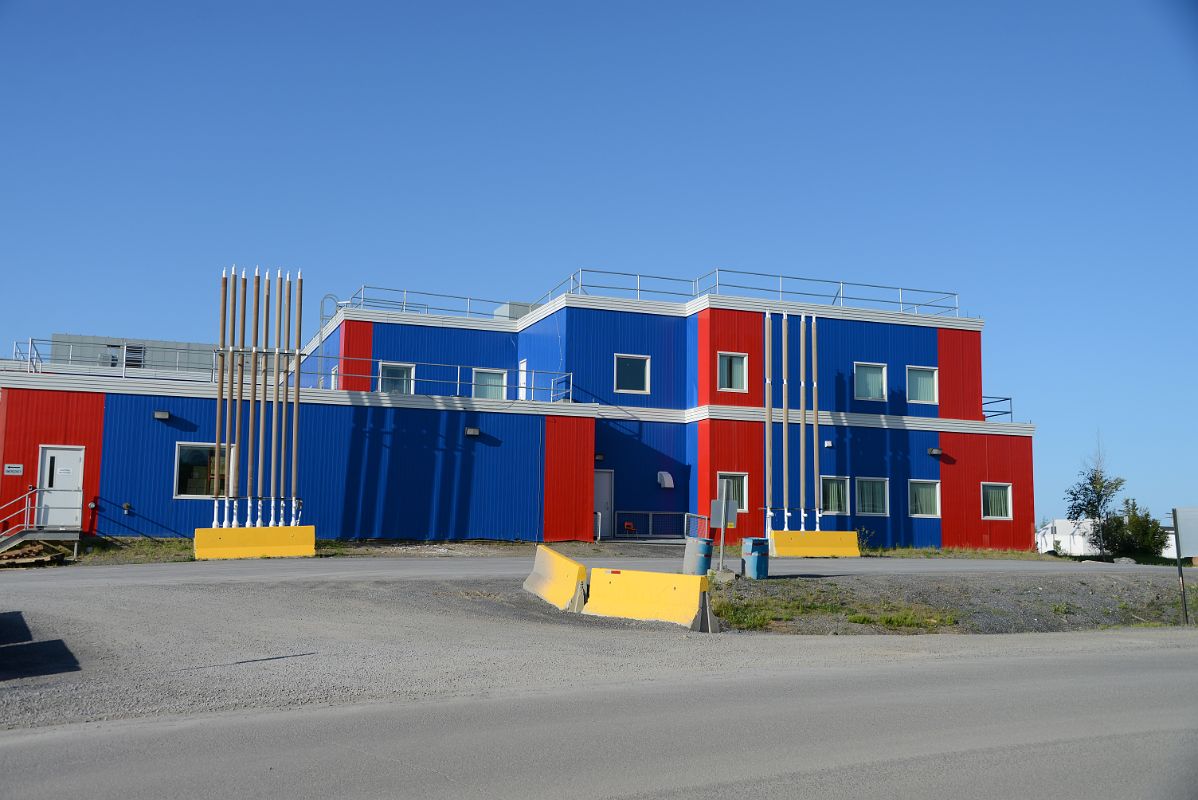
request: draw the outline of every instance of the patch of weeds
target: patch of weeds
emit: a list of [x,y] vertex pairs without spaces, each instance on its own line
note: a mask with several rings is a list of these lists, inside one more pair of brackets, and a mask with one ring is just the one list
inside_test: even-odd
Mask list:
[[124,564],[182,562],[194,560],[194,544],[191,538],[114,537],[110,538],[86,537],[80,541],[80,552],[78,563],[89,564]]
[[1054,614],[1062,616],[1066,615],[1071,612],[1068,603],[1058,603],[1053,606],[1052,610]]
[[867,614],[861,613],[855,613],[850,615],[846,618],[848,622],[852,623],[865,625],[874,624],[877,622],[876,618]]
[[767,627],[773,617],[772,611],[764,604],[754,601],[749,602],[717,600],[712,605],[713,612],[724,622],[734,628],[746,630],[758,630]]

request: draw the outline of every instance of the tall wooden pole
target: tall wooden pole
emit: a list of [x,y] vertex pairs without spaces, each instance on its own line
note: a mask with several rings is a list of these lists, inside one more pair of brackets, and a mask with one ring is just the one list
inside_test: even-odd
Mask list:
[[253,285],[253,298],[251,361],[250,397],[248,412],[248,426],[246,464],[247,527],[252,527],[256,524],[255,513],[255,472],[253,458],[256,445],[256,414],[258,375],[259,315],[261,303],[261,287],[259,271],[256,266]]
[[765,522],[762,536],[768,536],[772,528],[773,480],[773,451],[772,442],[773,420],[772,344],[772,314],[767,310],[764,315],[764,363],[763,367],[765,392],[764,459],[765,472],[763,482],[765,498]]
[[220,323],[219,343],[216,355],[216,366],[218,385],[214,442],[213,483],[213,497],[214,503],[212,528],[221,527],[222,521],[218,518],[220,489],[223,397],[224,393],[224,354],[226,331],[226,318],[228,294],[227,285],[227,271],[222,269],[220,309],[219,313]]
[[228,346],[226,360],[228,388],[225,399],[226,403],[224,435],[224,444],[225,448],[224,459],[225,470],[224,475],[224,520],[223,527],[231,527],[233,523],[232,513],[230,508],[232,488],[230,479],[232,454],[232,427],[235,367],[234,349],[236,341],[237,289],[235,266],[230,281]]
[[806,382],[806,315],[801,315],[800,324],[800,338],[799,342],[800,352],[799,366],[800,382],[800,394],[799,485],[800,531],[805,531],[806,511],[806,457],[807,405]]
[[812,352],[813,432],[813,453],[815,516],[815,530],[820,531],[822,509],[822,494],[820,461],[821,445],[819,430],[818,361],[817,320],[813,315],[811,322]]
[[265,284],[263,340],[261,390],[261,402],[259,411],[258,454],[257,471],[258,495],[256,499],[257,511],[257,527],[265,526],[265,519],[262,498],[266,490],[265,456],[266,426],[268,400],[267,387],[269,369],[268,354],[270,347],[271,291],[271,278],[267,270]]
[[783,417],[782,424],[782,459],[783,465],[782,476],[783,512],[784,530],[789,531],[790,507],[789,482],[789,390],[788,381],[789,363],[788,330],[789,325],[788,313],[784,311],[782,317],[781,353]]
[[296,310],[294,370],[295,378],[295,387],[293,395],[293,403],[291,440],[291,525],[298,525],[299,518],[298,505],[298,447],[299,429],[298,418],[300,407],[301,362],[302,340],[302,310],[303,288],[302,271],[297,273],[296,294]]
[[291,338],[292,294],[292,284],[290,272],[287,272],[284,292],[286,299],[284,322],[284,333],[282,341],[283,370],[281,391],[282,401],[279,440],[280,449],[279,460],[280,487],[278,520],[280,525],[285,525],[289,476],[286,468],[289,441],[288,437],[290,356],[289,349]]
[[232,463],[232,474],[233,512],[232,527],[239,526],[242,471],[241,466],[243,460],[241,431],[244,399],[245,357],[247,282],[246,274],[243,268],[240,280],[239,321],[237,364],[236,399]]
[[280,344],[282,340],[282,270],[276,270],[276,315],[275,344],[273,356],[272,382],[273,386],[270,467],[271,476],[270,511],[270,527],[276,526],[276,500],[278,496],[278,443],[279,421],[279,392]]

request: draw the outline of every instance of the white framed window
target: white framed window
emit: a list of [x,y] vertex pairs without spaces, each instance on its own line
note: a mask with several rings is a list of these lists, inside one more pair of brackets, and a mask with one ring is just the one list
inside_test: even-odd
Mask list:
[[338,368],[335,366],[330,369],[329,382],[329,388],[335,391],[338,387]]
[[936,518],[940,517],[940,481],[924,480],[909,480],[909,516],[914,517],[923,517]]
[[643,355],[614,354],[614,391],[618,393],[649,394],[650,390],[650,357]]
[[862,362],[854,362],[854,396],[855,400],[882,401],[887,400],[887,369],[886,364]]
[[473,398],[502,400],[506,398],[506,370],[477,369],[473,369]]
[[857,514],[868,516],[889,516],[889,502],[888,479],[884,478],[869,478],[861,477],[856,480],[857,498]]
[[415,365],[407,363],[380,362],[379,369],[379,391],[383,393],[392,393],[406,395],[414,395]]
[[717,352],[717,391],[747,393],[747,363],[748,355],[744,353]]
[[731,498],[735,500],[738,513],[748,513],[747,499],[748,495],[748,474],[741,472],[717,472],[717,487],[716,496],[718,497],[722,481],[730,481]]
[[907,399],[909,403],[938,404],[938,369],[931,367],[907,366]]
[[[214,443],[192,442],[175,442],[173,499],[212,499],[215,491],[216,447]],[[230,448],[226,444],[222,449],[221,472],[227,474],[226,461]],[[223,494],[225,481],[222,474],[219,491]],[[236,447],[231,449],[236,458]]]
[[1011,500],[1012,486],[1008,483],[990,483],[982,482],[981,487],[981,514],[983,520],[1012,520],[1012,505]]
[[849,515],[849,481],[848,477],[830,476],[821,476],[821,514],[826,515]]

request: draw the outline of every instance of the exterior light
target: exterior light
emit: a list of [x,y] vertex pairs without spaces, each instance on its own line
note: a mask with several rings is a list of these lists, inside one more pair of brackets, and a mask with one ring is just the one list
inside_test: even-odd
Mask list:
[[604,461],[604,454],[600,453],[596,453],[594,457],[595,462],[600,462]]
[[475,437],[480,436],[480,429],[476,427],[466,427],[464,431],[465,436],[471,437]]
[[170,412],[165,410],[154,410],[153,413],[153,418],[156,420],[169,420],[171,416]]
[[927,452],[929,456],[936,457],[942,455],[942,449],[938,448],[928,448]]

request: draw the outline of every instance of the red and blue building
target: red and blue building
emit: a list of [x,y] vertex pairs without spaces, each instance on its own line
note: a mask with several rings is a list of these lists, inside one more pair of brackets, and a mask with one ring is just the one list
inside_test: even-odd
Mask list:
[[[867,287],[874,294],[837,282],[817,292],[795,279],[722,272],[707,281],[580,273],[536,303],[503,303],[367,288],[322,310],[319,330],[302,351],[298,488],[305,522],[329,538],[584,540],[613,535],[677,535],[707,513],[721,478],[734,481],[742,513],[735,537],[816,524],[816,475],[820,476],[822,528],[862,531],[875,546],[1033,548],[1032,426],[999,419],[982,391],[981,320],[958,316],[955,295]],[[0,503],[48,480],[46,454],[57,448],[80,448],[79,528],[111,535],[187,536],[212,522],[212,499],[185,479],[191,458],[214,446],[216,383],[201,367],[175,371],[142,356],[135,367],[38,357],[32,344],[0,369]],[[236,455],[251,469],[251,452]]]

